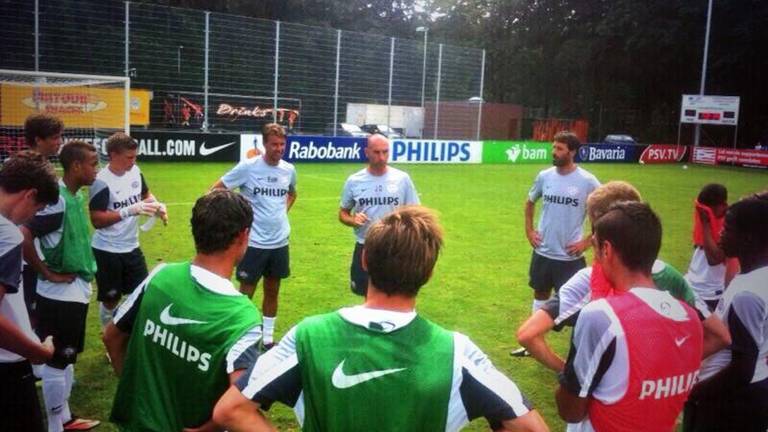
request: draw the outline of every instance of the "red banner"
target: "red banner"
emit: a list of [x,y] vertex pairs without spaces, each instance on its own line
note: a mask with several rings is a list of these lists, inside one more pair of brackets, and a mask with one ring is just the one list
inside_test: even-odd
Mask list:
[[696,147],[692,149],[691,161],[695,163],[714,165],[721,164],[726,164],[750,167],[768,168],[768,151],[762,150],[752,150],[738,149],[718,148]]
[[686,146],[671,145],[667,144],[651,144],[643,150],[639,160],[641,164],[650,164],[671,163],[682,162],[685,158],[688,152],[688,147]]
[[739,150],[735,149],[717,148],[717,163],[731,164],[736,165],[754,167],[768,167],[768,151],[758,150]]

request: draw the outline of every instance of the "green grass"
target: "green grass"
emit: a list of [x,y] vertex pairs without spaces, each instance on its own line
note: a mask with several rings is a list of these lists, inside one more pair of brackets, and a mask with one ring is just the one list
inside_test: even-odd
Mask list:
[[[556,383],[556,376],[532,360],[511,358],[507,351],[516,347],[515,330],[530,313],[531,293],[527,285],[527,273],[531,251],[523,231],[523,204],[535,174],[545,166],[459,165],[423,165],[400,167],[411,174],[424,204],[439,211],[446,234],[445,248],[430,283],[421,290],[417,308],[421,314],[445,326],[467,334],[491,357],[497,367],[513,379],[535,404],[553,430],[562,430],[564,425],[557,415],[553,396]],[[282,285],[277,332],[281,335],[304,316],[325,312],[361,301],[348,290],[348,267],[354,241],[351,229],[337,222],[339,197],[345,178],[362,166],[346,164],[298,164],[298,200],[290,213],[292,274]],[[615,179],[626,180],[635,185],[659,214],[664,224],[664,237],[661,258],[685,272],[691,251],[692,202],[701,186],[709,182],[720,182],[728,187],[732,201],[745,194],[766,188],[768,178],[765,172],[732,168],[692,167],[683,171],[679,165],[655,166],[643,165],[593,164],[584,166],[604,182]],[[232,165],[227,164],[143,163],[142,169],[154,194],[169,205],[170,225],[142,234],[141,243],[150,268],[162,261],[172,262],[192,258],[193,246],[189,224],[192,203]],[[102,432],[116,430],[107,422],[117,381],[106,360],[100,338],[97,306],[94,299],[89,313],[86,347],[76,366],[77,383],[71,399],[73,412],[103,420]],[[279,406],[268,414],[281,430],[297,430],[297,425],[290,410]],[[567,354],[569,331],[548,337],[555,349],[563,355]],[[468,430],[488,430],[483,419],[472,423]],[[255,297],[260,307],[260,288]]]

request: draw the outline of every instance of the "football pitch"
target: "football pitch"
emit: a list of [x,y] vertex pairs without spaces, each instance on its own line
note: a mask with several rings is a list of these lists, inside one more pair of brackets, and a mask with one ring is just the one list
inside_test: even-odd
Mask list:
[[[532,294],[526,280],[531,251],[524,234],[523,204],[536,173],[546,165],[404,165],[399,167],[411,174],[423,204],[438,211],[445,233],[445,246],[431,281],[421,290],[416,307],[419,313],[447,328],[465,333],[492,359],[496,367],[513,379],[540,411],[552,430],[564,430],[564,424],[558,417],[554,401],[557,376],[530,358],[513,358],[507,353],[516,346],[515,330],[530,314]],[[282,285],[277,326],[278,337],[306,316],[330,311],[361,302],[348,288],[349,264],[354,243],[352,230],[337,221],[341,188],[347,176],[363,167],[357,164],[296,164],[298,200],[289,214],[292,230],[290,243],[291,275]],[[684,171],[680,165],[582,164],[602,182],[621,179],[633,183],[661,217],[664,231],[661,258],[685,273],[691,253],[692,203],[702,185],[711,182],[726,184],[730,201],[768,187],[768,175],[764,171],[733,168],[690,166]],[[141,168],[153,193],[169,207],[170,225],[157,224],[151,231],[141,234],[141,244],[150,269],[159,263],[188,260],[195,254],[189,223],[192,205],[233,164],[141,163]],[[98,306],[93,299],[90,309],[85,350],[76,366],[76,382],[71,401],[72,411],[81,416],[102,420],[99,432],[117,430],[108,420],[117,381],[105,356],[98,321]],[[291,411],[277,405],[267,414],[280,430],[299,430]],[[570,329],[547,337],[559,354],[566,356]],[[478,419],[467,430],[489,430],[484,419]],[[261,286],[254,297],[257,307],[261,307]]]

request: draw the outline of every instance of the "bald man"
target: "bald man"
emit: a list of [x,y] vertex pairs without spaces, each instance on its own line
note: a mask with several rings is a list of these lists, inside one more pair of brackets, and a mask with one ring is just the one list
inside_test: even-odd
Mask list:
[[340,204],[339,217],[340,222],[354,229],[356,240],[350,271],[350,287],[353,293],[363,296],[367,295],[368,275],[361,265],[361,256],[366,234],[371,225],[397,208],[406,205],[419,205],[420,201],[414,185],[408,174],[388,165],[390,145],[387,138],[379,134],[369,136],[365,152],[369,166],[349,176],[344,185]]

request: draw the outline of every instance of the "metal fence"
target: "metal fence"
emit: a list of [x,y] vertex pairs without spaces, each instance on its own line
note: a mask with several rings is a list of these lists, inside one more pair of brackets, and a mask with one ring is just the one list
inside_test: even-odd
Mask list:
[[[300,134],[340,134],[340,123],[379,123],[402,129],[407,136],[431,138],[447,137],[477,139],[480,132],[485,54],[483,50],[430,43],[428,29],[414,34],[413,40],[230,15],[147,4],[106,0],[0,0],[0,68],[92,74],[131,76],[132,88],[152,91],[149,127],[214,130],[256,130],[265,120],[277,120]],[[455,110],[455,104],[467,106]]]

